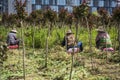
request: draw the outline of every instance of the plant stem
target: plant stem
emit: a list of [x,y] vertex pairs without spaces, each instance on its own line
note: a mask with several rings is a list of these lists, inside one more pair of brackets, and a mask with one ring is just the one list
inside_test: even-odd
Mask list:
[[117,42],[117,38],[119,37],[115,34],[117,32],[118,34],[117,26],[115,24],[114,32],[113,32],[115,37],[114,38],[114,42],[116,42],[112,45],[114,45],[114,51],[116,51],[117,44],[116,46]]
[[[88,33],[89,43],[89,51],[92,52],[92,47],[91,40],[92,40],[91,37],[92,39],[91,33],[90,26],[89,26],[87,17],[85,17],[87,25],[88,31],[89,35]],[[92,71],[94,67],[93,62],[92,55],[90,56],[91,60],[91,63],[92,67],[91,65],[92,69],[91,67]]]
[[[78,20],[76,23],[76,33],[75,40],[77,40],[78,31]],[[78,42],[79,41],[77,41],[77,42]]]
[[87,17],[85,17],[87,25],[88,31],[89,35],[88,33],[89,43],[89,51],[92,52],[92,46],[91,42],[92,38],[91,40],[92,37],[90,27],[88,23],[88,21]]
[[47,67],[47,65],[48,59],[47,61],[48,55],[48,43],[50,35],[50,25],[48,23],[48,31],[46,41],[46,50],[45,63],[45,67]]
[[74,52],[75,44],[77,39],[77,37],[78,29],[77,31],[78,26],[76,26],[76,34],[75,38],[76,40],[74,41],[73,52],[72,54],[71,52],[71,67],[69,80],[73,79],[72,78],[72,74],[74,61],[74,57],[75,51]]
[[46,51],[45,62],[45,67],[47,67],[47,59],[48,55],[47,57],[48,53],[48,36],[46,39]]
[[21,27],[22,39],[23,51],[23,74],[24,80],[25,80],[26,77],[25,72],[25,48],[24,39],[24,35],[22,34],[24,34],[22,20],[21,23]]
[[120,54],[120,23],[118,23],[118,27],[119,27],[118,33],[119,45],[119,49],[118,53]]
[[33,52],[34,54],[35,46],[35,23],[34,21],[33,30],[33,39],[32,37],[33,41]]
[[72,74],[74,61],[74,50],[73,48],[73,53],[71,55],[71,67],[69,80],[73,79],[72,78]]

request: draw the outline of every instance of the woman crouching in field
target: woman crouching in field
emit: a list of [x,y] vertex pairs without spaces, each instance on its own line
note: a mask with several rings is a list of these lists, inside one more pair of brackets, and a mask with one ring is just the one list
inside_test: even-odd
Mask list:
[[97,48],[103,51],[114,51],[114,48],[113,50],[112,45],[110,37],[108,33],[106,32],[102,26],[100,26],[97,30],[98,33],[96,37],[96,48]]
[[[66,44],[67,52],[67,53],[77,53],[83,51],[83,49],[82,42],[78,42],[77,44],[77,41],[75,39],[74,33],[70,30],[69,29],[66,33],[66,34],[62,42],[62,46],[65,46]],[[73,52],[73,51],[74,51],[75,52]]]

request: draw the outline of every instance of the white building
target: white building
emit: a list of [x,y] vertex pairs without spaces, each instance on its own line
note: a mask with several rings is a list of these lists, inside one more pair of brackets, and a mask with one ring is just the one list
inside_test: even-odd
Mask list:
[[[14,8],[15,4],[15,0],[8,0],[8,14],[11,14],[16,13],[15,6]],[[32,11],[32,0],[27,0],[26,8],[25,8],[27,13],[30,14]],[[23,3],[25,0],[22,0]]]
[[120,0],[117,0],[117,7],[120,7]]
[[[68,9],[69,12],[72,12],[73,8],[73,6],[78,6],[84,1],[82,0],[27,0],[27,3],[26,8],[25,8],[27,13],[30,14],[33,10],[37,10],[41,9],[43,10],[47,8],[48,7],[49,7],[53,10],[57,12],[62,8]],[[111,13],[112,13],[113,9],[118,6],[120,6],[120,0],[87,0],[90,1],[88,5],[90,6],[90,11],[92,12],[96,11],[100,8],[103,7],[108,11]],[[1,13],[5,12],[10,14],[12,13],[16,13],[14,5],[15,4],[15,0],[0,0],[0,13]],[[24,1],[26,0],[21,0]]]

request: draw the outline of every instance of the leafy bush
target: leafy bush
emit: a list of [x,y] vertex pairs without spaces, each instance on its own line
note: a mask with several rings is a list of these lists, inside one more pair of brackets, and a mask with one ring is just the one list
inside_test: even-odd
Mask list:
[[68,13],[67,9],[61,8],[59,12],[58,17],[60,22],[64,22],[66,20],[66,16]]
[[74,7],[73,11],[74,17],[78,20],[79,20],[84,17],[88,15],[89,13],[89,6],[86,4],[81,4],[80,6]]
[[19,20],[23,19],[24,20],[27,14],[25,11],[25,9],[27,1],[25,0],[23,3],[22,0],[15,0],[15,4],[14,4],[16,12],[17,12],[17,19],[21,19]]
[[111,18],[110,14],[108,12],[105,8],[100,8],[98,11],[98,12],[100,16],[100,22],[104,25],[105,24],[106,26],[109,22]]
[[118,7],[114,9],[113,14],[113,19],[117,22],[119,23],[120,21],[120,7]]
[[74,15],[72,13],[68,13],[66,19],[66,25],[67,23],[69,27],[70,25],[70,30],[73,23],[74,19]]
[[48,21],[52,23],[53,22],[57,20],[57,13],[51,9],[49,8],[45,10],[43,14],[44,14],[44,18],[47,23]]
[[16,24],[17,15],[15,14],[9,14],[9,15],[5,13],[4,13],[2,17],[2,23],[7,26],[9,27],[14,25],[15,24]]
[[36,11],[32,11],[32,13],[27,17],[26,21],[30,23],[36,22],[34,23],[39,24],[44,20],[43,15],[43,14],[42,10],[34,10]]

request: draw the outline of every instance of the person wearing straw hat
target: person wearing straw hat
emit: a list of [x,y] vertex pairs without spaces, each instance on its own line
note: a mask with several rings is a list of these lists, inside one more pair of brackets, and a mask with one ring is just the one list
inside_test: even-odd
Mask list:
[[79,52],[83,50],[82,43],[83,42],[78,42],[77,44],[77,41],[75,39],[74,33],[70,30],[69,29],[66,33],[66,34],[62,42],[62,46],[65,46],[66,44],[67,51],[68,53],[72,52],[72,48],[76,49],[75,50],[75,52]]
[[106,50],[107,49],[112,51],[113,50],[111,40],[109,35],[105,30],[103,27],[104,26],[99,26],[99,28],[95,30],[98,32],[98,33],[96,37],[96,42],[95,40],[96,44],[96,48],[103,50]]
[[20,41],[21,40],[17,39],[16,33],[17,33],[16,29],[14,29],[10,31],[7,37],[7,44],[8,46],[13,45],[18,45],[19,47],[19,43]]

